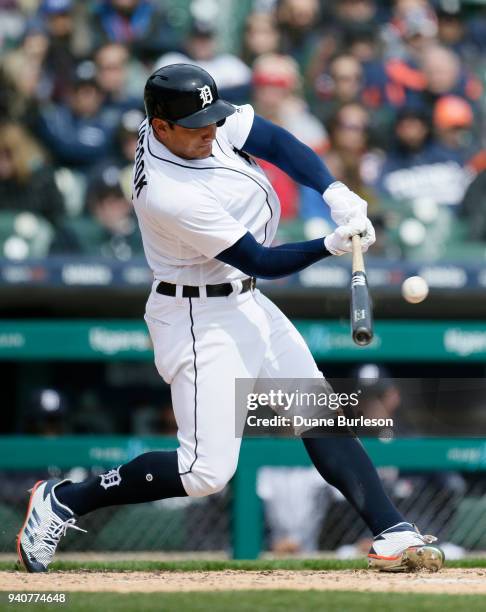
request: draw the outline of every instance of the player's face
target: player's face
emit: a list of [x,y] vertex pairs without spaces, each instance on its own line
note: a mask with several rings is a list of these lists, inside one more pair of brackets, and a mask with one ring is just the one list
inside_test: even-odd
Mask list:
[[209,157],[212,152],[212,145],[216,135],[217,127],[215,123],[205,127],[194,129],[190,129],[175,125],[170,126],[167,122],[159,119],[153,119],[152,124],[155,135],[172,153],[184,159],[203,159]]

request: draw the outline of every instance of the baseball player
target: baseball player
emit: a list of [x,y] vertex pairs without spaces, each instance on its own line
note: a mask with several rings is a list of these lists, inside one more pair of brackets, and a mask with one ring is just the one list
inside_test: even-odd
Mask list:
[[[219,98],[215,82],[205,70],[189,64],[175,64],[161,68],[149,77],[145,89],[146,120],[140,126],[133,177],[133,201],[143,240],[146,257],[155,277],[144,315],[153,342],[156,368],[165,381],[170,384],[179,442],[177,451],[150,451],[106,473],[78,483],[52,480],[37,482],[31,492],[26,520],[18,536],[18,556],[29,572],[46,571],[62,535],[70,528],[78,529],[77,518],[102,507],[145,502],[180,496],[206,496],[222,490],[236,471],[241,440],[235,436],[235,378],[310,379],[325,388],[326,383],[302,337],[281,311],[255,287],[255,278],[277,278],[294,273],[326,257],[351,252],[351,237],[360,233],[363,252],[375,241],[373,228],[366,215],[367,203],[331,176],[319,157],[285,130],[255,115],[251,105],[237,107]],[[343,493],[365,521],[375,538],[369,557],[369,567],[391,571],[421,568],[438,569],[444,560],[440,549],[430,546],[433,536],[422,536],[395,508],[382,488],[378,475],[360,442],[354,436],[315,437],[309,428],[301,439],[320,476]],[[279,220],[279,201],[269,181],[252,157],[262,158],[280,167],[295,180],[320,192],[338,228],[326,238],[271,247]]]

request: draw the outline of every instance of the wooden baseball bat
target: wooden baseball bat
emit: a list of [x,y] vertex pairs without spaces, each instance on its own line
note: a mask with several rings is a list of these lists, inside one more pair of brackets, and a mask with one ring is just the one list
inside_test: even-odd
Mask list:
[[364,346],[368,345],[372,341],[373,337],[372,307],[368,289],[367,279],[363,256],[361,249],[360,239],[359,235],[352,236],[352,268],[351,291],[351,327],[353,340],[357,345]]

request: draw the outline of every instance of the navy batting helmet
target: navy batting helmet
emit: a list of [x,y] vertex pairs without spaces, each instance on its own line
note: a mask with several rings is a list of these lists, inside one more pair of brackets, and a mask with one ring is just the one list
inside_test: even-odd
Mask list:
[[219,98],[218,91],[213,78],[202,68],[189,64],[172,64],[159,69],[148,78],[144,92],[144,101],[147,116],[150,122],[153,118],[159,118],[187,128],[201,128],[215,123],[222,125],[227,117],[234,113],[236,109],[233,105]]

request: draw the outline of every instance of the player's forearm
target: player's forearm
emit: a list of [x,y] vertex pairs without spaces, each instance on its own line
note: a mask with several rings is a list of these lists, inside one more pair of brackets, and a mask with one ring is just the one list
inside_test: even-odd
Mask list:
[[259,278],[272,279],[283,277],[302,270],[314,263],[332,254],[325,248],[323,238],[304,242],[283,244],[276,247],[265,247],[259,244],[249,232],[236,243],[218,255],[217,259],[234,267],[251,276]]
[[336,180],[316,153],[309,147],[301,142],[286,130],[256,115],[251,130],[243,148],[245,152],[265,160],[279,167],[298,183],[312,188],[321,194]]

